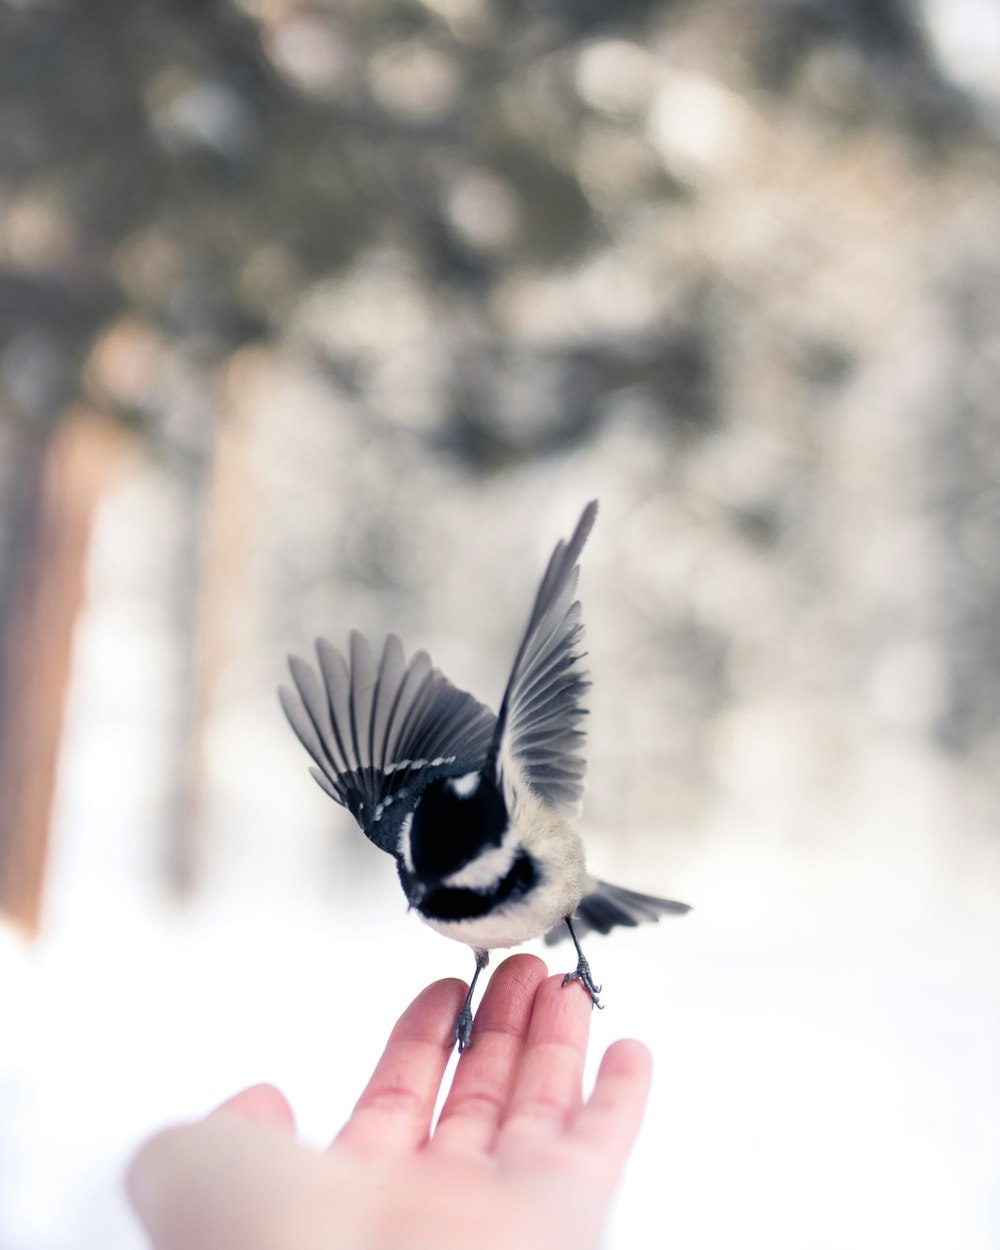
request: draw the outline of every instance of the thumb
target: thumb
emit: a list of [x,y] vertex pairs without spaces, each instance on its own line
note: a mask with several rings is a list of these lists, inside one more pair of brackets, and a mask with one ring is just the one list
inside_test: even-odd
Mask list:
[[288,1101],[284,1094],[274,1086],[262,1083],[248,1088],[229,1098],[214,1110],[210,1116],[227,1115],[238,1116],[246,1120],[262,1123],[269,1123],[295,1131],[294,1114]]
[[219,1111],[200,1123],[166,1129],[141,1147],[130,1166],[126,1180],[129,1197],[156,1250],[255,1250],[290,1244],[283,1240],[289,1218],[300,1208],[307,1193],[314,1193],[322,1181],[320,1156],[296,1143],[285,1126]]

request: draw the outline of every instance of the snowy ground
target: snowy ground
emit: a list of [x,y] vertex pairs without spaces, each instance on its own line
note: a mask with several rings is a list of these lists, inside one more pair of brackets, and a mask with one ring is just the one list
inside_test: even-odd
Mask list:
[[[611,1247],[648,1244],[651,1225],[664,1228],[662,1244],[698,1250],[737,1245],[762,1248],[984,1250],[996,1244],[1000,1106],[1000,994],[995,955],[973,928],[930,923],[876,925],[871,914],[812,917],[772,912],[758,923],[708,902],[685,921],[590,947],[606,989],[607,1011],[594,1017],[594,1057],[616,1036],[633,1033],[651,1042],[657,1057],[656,1095],[614,1220]],[[403,916],[388,878],[383,889],[325,904],[307,886],[295,910],[267,903],[265,887],[179,915],[112,901],[105,891],[82,891],[72,906],[77,918],[33,952],[3,948],[8,1011],[0,1083],[0,1244],[7,1250],[128,1250],[141,1244],[121,1202],[122,1163],[139,1138],[164,1121],[200,1113],[242,1085],[268,1078],[288,1091],[309,1140],[323,1142],[345,1118],[397,1010],[423,983],[440,975],[468,973],[466,956]]]
[[[658,1244],[704,1250],[740,1245],[775,1250],[987,1249],[997,1242],[1000,1152],[1000,986],[994,917],[953,897],[927,913],[871,888],[836,887],[787,870],[779,888],[739,890],[748,875],[718,850],[693,866],[684,890],[698,905],[686,919],[591,944],[590,956],[606,989],[607,1010],[593,1018],[593,1061],[614,1036],[637,1034],[653,1046],[658,1064],[654,1099],[614,1220],[609,1246],[649,1245],[649,1227],[663,1228]],[[0,951],[6,1007],[0,1078],[0,1245],[5,1250],[129,1250],[142,1244],[121,1199],[123,1161],[143,1135],[166,1121],[199,1114],[244,1084],[267,1078],[288,1091],[309,1140],[322,1143],[343,1121],[399,1008],[430,978],[468,972],[468,955],[406,917],[391,872],[365,890],[320,888],[304,854],[282,873],[278,848],[182,914],[170,909],[135,878],[107,826],[103,851],[84,819],[74,825],[63,816],[49,935],[31,951],[6,938]],[[550,967],[561,968],[567,955],[548,951]]]

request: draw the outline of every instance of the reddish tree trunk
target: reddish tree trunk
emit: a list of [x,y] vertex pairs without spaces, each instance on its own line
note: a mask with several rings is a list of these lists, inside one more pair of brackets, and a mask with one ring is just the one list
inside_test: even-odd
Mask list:
[[117,457],[119,438],[105,421],[91,413],[78,410],[59,423],[31,458],[28,470],[35,478],[25,493],[28,500],[4,633],[0,644],[0,911],[33,935],[37,931],[41,915],[50,825],[75,624],[83,596],[86,558],[95,507]]

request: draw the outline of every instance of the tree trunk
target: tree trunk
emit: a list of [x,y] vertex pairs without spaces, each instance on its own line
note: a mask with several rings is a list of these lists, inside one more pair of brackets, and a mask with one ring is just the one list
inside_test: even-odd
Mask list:
[[87,552],[94,513],[120,448],[120,437],[100,415],[77,409],[26,450],[18,490],[21,506],[3,626],[0,636],[0,911],[33,936],[38,930],[42,908],[51,818],[75,624],[83,598]]

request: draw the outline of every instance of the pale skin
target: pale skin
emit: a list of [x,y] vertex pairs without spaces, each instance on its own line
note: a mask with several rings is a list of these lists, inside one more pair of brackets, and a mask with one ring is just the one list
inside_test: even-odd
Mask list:
[[132,1202],[156,1250],[512,1250],[597,1250],[608,1207],[639,1128],[649,1089],[652,1057],[639,1041],[617,1041],[605,1053],[592,1095],[584,1102],[581,1085],[591,1009],[588,995],[576,984],[565,986],[534,956],[521,954],[508,958],[493,974],[476,1017],[471,1046],[463,1053],[433,1135],[432,1114],[449,1057],[453,1022],[467,988],[457,979],[438,981],[422,991],[401,1016],[349,1121],[325,1152],[297,1144],[292,1111],[282,1093],[268,1085],[255,1086],[238,1094],[201,1122],[164,1131],[141,1148],[127,1178]]

